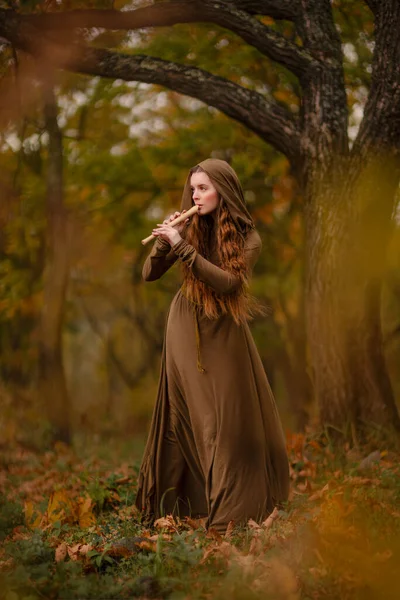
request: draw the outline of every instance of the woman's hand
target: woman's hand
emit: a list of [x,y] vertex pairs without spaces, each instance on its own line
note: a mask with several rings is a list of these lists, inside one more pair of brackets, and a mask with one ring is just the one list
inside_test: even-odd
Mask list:
[[185,212],[186,212],[186,208],[181,213],[177,211],[164,220],[162,224],[157,224],[157,228],[153,229],[152,235],[162,237],[160,238],[164,239],[169,242],[171,246],[173,246],[180,241],[181,238],[180,233],[183,229],[189,218],[176,225],[171,227],[169,223]]

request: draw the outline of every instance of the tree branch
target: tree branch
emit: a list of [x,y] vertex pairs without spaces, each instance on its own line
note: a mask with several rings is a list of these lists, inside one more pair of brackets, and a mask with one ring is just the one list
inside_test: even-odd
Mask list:
[[400,154],[400,74],[397,66],[400,60],[400,8],[397,0],[381,0],[376,2],[383,9],[378,11],[375,21],[375,44],[372,61],[372,73],[370,90],[357,136],[352,149],[353,156],[361,155],[365,156],[375,148],[375,153],[379,147],[381,154],[395,152],[398,158]]
[[378,14],[380,4],[380,0],[364,0],[364,1],[367,5],[373,14],[376,15]]
[[298,18],[301,8],[299,0],[235,0],[235,5],[239,8],[251,14],[266,15],[278,20],[285,20],[294,21]]
[[135,10],[122,12],[113,10],[78,10],[66,12],[46,13],[27,15],[21,17],[21,23],[32,26],[42,33],[52,35],[56,30],[64,32],[80,28],[88,28],[99,27],[107,29],[130,30],[150,27],[171,26],[179,23],[206,22],[216,24],[233,32],[258,50],[264,55],[284,66],[300,77],[307,72],[312,61],[311,56],[304,50],[252,16],[246,10],[242,10],[241,6],[254,4],[240,0],[236,3],[222,0],[175,0],[173,1],[161,2]]
[[[18,16],[13,11],[0,10],[0,35],[6,33],[11,42],[35,56],[39,61],[44,60],[51,63],[52,68],[62,68],[92,75],[161,85],[180,93],[196,98],[218,109],[243,124],[284,154],[292,161],[297,161],[300,153],[300,138],[295,121],[290,113],[276,104],[267,100],[260,94],[198,68],[191,67],[146,56],[128,55],[105,50],[70,44],[51,43],[43,34],[40,38],[32,24],[25,21],[24,27],[18,27]],[[177,3],[165,3],[171,5]]]
[[291,160],[297,160],[300,149],[300,140],[295,121],[288,111],[269,101],[260,94],[198,68],[191,67],[147,56],[135,56],[121,54],[101,49],[85,48],[78,56],[69,59],[64,66],[68,69],[91,75],[161,85],[180,93],[196,98],[210,105],[243,124],[287,156]]
[[301,17],[297,23],[297,27],[306,49],[320,67],[312,70],[302,81],[303,92],[302,103],[303,125],[302,145],[306,159],[304,164],[307,171],[312,172],[314,176],[308,179],[315,182],[324,177],[327,169],[331,168],[332,162],[338,156],[346,156],[348,152],[347,124],[348,112],[344,81],[342,48],[341,40],[334,23],[331,0],[303,0],[302,4],[303,8]]

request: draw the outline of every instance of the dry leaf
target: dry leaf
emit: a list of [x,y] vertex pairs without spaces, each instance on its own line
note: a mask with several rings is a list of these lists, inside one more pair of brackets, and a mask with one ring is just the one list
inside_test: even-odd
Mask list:
[[149,538],[149,541],[145,540],[136,544],[142,549],[144,549],[155,552],[156,550],[156,543]]
[[69,556],[71,560],[76,561],[80,560],[79,559],[79,549],[81,545],[81,544],[78,543],[70,547],[67,546],[67,551]]
[[223,541],[220,543],[214,543],[207,547],[199,564],[204,564],[210,556],[214,556],[223,558],[226,562],[230,559],[239,555],[239,553],[237,549],[227,541]]
[[222,541],[222,535],[218,532],[216,528],[212,527],[210,527],[207,531],[206,538],[210,539],[214,539],[217,541]]
[[56,548],[55,553],[55,559],[57,563],[65,560],[65,559],[67,555],[67,544],[63,542]]
[[79,552],[82,555],[86,555],[91,549],[92,551],[92,546],[89,544],[85,544],[80,547]]
[[310,492],[312,491],[312,487],[310,481],[307,479],[305,482],[297,484],[297,489],[303,493]]
[[277,507],[275,507],[272,512],[262,524],[262,526],[265,530],[269,529],[272,525],[273,523],[278,517],[279,516]]
[[128,483],[130,479],[129,476],[124,476],[126,477],[122,477],[114,482],[117,483],[115,484],[119,485],[123,484]]
[[42,522],[43,516],[34,506],[33,502],[29,501],[25,501],[24,504],[25,520],[27,527],[33,529],[40,526],[41,522]]
[[252,519],[249,519],[247,523],[247,526],[251,529],[257,531],[261,530],[261,526],[256,522]]
[[82,498],[78,498],[78,503],[77,503],[79,526],[82,528],[86,528],[91,526],[96,523],[96,519],[93,513],[93,506],[92,499],[88,496]]
[[329,490],[329,483],[328,483],[320,490],[319,490],[310,496],[308,500],[313,501],[322,497],[325,492]]
[[154,541],[158,541],[156,540],[160,537],[162,539],[167,540],[171,540],[172,538],[173,537],[169,534],[164,533],[162,534],[155,534],[149,537],[149,540]]
[[246,555],[238,554],[235,558],[235,562],[240,566],[244,575],[248,575],[252,573],[253,572],[256,565],[256,562],[253,555]]
[[248,554],[253,555],[257,555],[263,552],[263,543],[260,536],[256,534],[252,539],[250,545]]
[[195,530],[205,526],[208,517],[198,518],[197,519],[186,516],[184,519],[184,523],[188,525],[191,528]]
[[50,496],[46,513],[47,523],[53,523],[57,521],[61,521],[61,523],[69,523],[71,524],[77,520],[77,512],[76,508],[65,490],[59,490],[52,492]]
[[234,520],[230,520],[228,524],[224,537],[229,539],[230,538],[231,538],[235,525],[235,521]]
[[162,517],[158,519],[153,523],[155,527],[160,529],[165,528],[169,530],[170,531],[177,531],[177,525],[172,515],[167,515],[166,517]]

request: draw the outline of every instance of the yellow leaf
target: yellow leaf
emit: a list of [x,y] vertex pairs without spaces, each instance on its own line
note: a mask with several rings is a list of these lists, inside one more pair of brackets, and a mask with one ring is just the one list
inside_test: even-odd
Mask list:
[[30,501],[25,501],[24,505],[25,519],[26,524],[29,528],[33,529],[40,526],[43,516],[38,510],[34,508],[34,504]]
[[88,496],[84,498],[79,498],[77,507],[78,509],[78,516],[79,524],[81,528],[86,528],[91,526],[95,524],[96,520],[94,513],[93,515],[92,499]]
[[72,523],[77,520],[76,517],[76,511],[74,506],[66,491],[64,490],[53,491],[49,499],[47,510],[47,519],[49,523],[53,523],[57,521],[61,521],[61,523]]

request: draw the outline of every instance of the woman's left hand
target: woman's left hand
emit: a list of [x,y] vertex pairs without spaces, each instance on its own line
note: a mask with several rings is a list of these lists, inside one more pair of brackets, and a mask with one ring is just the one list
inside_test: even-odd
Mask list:
[[153,229],[152,235],[159,237],[158,236],[165,240],[169,242],[172,247],[182,239],[178,231],[173,227],[165,223],[162,224],[157,224],[157,228]]

